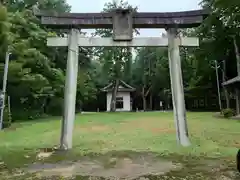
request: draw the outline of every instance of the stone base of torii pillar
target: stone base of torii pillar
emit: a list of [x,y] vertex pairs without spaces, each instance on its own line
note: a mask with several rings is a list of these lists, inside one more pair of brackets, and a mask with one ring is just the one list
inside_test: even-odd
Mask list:
[[178,142],[183,146],[189,146],[190,142],[188,136],[188,132],[186,119],[186,115],[182,77],[181,64],[179,46],[198,46],[199,42],[198,38],[179,37],[177,34],[177,29],[172,28],[167,30],[168,36],[167,38],[152,38],[154,37],[135,38],[131,41],[113,41],[112,38],[84,37],[80,36],[79,30],[75,29],[72,29],[68,37],[63,38],[57,37],[48,38],[48,46],[68,46],[68,52],[67,67],[65,87],[64,108],[64,115],[62,123],[61,141],[60,148],[63,150],[67,150],[72,148],[72,139],[75,116],[76,94],[77,86],[78,64],[78,56],[79,46],[84,47],[97,47],[95,46],[106,47],[116,46],[123,47],[140,47],[144,46],[155,47],[164,47],[168,46],[169,56],[169,62],[171,82],[172,97],[174,109],[174,114],[176,126],[176,130],[177,138]]

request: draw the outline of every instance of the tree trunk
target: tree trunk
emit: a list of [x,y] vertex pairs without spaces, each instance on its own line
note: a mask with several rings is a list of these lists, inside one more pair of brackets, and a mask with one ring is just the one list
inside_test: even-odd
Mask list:
[[49,103],[49,99],[51,98],[47,97],[43,100],[45,101],[42,103],[42,110],[44,114],[45,114],[49,113],[47,112],[47,108]]
[[[233,37],[234,46],[235,50],[235,52],[237,63],[237,68],[238,76],[240,76],[240,56],[238,47],[236,37]],[[240,114],[240,110],[239,107],[240,109],[239,105],[240,107],[239,102],[239,90],[236,88],[235,92],[236,90],[236,113],[239,114]]]
[[230,101],[229,94],[225,86],[224,88],[223,88],[226,102],[226,108],[230,108]]
[[119,83],[119,79],[116,79],[114,83],[114,87],[112,91],[112,95],[111,102],[110,110],[111,112],[115,112],[116,110],[116,99]]
[[[226,102],[226,108],[230,108],[230,100],[228,91],[226,87],[224,85],[223,88]],[[224,59],[223,66],[222,81],[225,82],[226,80],[226,62]]]
[[151,92],[150,96],[150,100],[149,105],[150,110],[153,110],[153,97]]
[[169,110],[169,101],[168,98],[165,102],[165,105],[163,106],[164,110]]
[[239,90],[237,89],[235,89],[236,95],[235,94],[236,100],[236,114],[239,115],[240,114],[240,110],[239,97]]
[[236,37],[233,37],[234,46],[235,50],[235,52],[237,63],[237,68],[238,76],[240,76],[240,58],[239,49],[237,43]]
[[147,107],[146,97],[144,95],[142,96],[143,102],[143,111],[146,111]]
[[145,87],[142,88],[142,94],[141,92],[142,97],[143,107],[143,111],[146,111],[146,102],[145,91]]
[[[143,105],[143,110],[146,111],[147,107],[147,103],[146,98],[150,92],[151,88],[151,85],[145,93],[145,85],[142,89],[142,93]],[[152,105],[152,102],[151,103]]]

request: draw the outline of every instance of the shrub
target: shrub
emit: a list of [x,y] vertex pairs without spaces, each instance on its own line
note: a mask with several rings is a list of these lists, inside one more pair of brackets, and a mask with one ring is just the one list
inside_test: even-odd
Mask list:
[[229,118],[234,116],[235,115],[235,111],[233,109],[227,108],[229,109],[224,109],[223,108],[222,113],[225,118]]
[[31,109],[23,108],[21,109],[13,108],[11,109],[12,113],[11,111],[12,114],[12,118],[13,122],[22,121],[29,121],[42,118],[43,117],[45,117],[45,115],[42,111],[41,109]]
[[47,106],[46,111],[46,113],[50,115],[57,116],[62,115],[63,111],[63,109],[64,99],[59,97],[54,97],[56,98],[52,98]]

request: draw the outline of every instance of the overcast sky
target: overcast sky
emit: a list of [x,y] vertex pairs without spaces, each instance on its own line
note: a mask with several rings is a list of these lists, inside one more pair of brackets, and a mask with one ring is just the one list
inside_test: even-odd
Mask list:
[[[199,4],[202,0],[128,0],[129,4],[134,5],[132,6],[137,6],[139,12],[164,12],[179,11],[194,10],[199,9],[201,8]],[[99,12],[103,9],[104,3],[108,2],[113,0],[67,0],[68,4],[72,6],[72,12],[84,13],[91,12]],[[160,30],[156,30],[152,29],[153,30],[141,30],[140,32],[141,36],[160,36]]]

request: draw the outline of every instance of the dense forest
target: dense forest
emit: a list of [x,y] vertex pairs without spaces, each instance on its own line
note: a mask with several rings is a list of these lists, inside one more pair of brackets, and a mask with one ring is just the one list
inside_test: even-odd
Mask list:
[[[46,47],[46,40],[48,36],[57,35],[61,36],[64,32],[57,30],[48,29],[41,25],[39,19],[34,15],[33,11],[36,6],[42,10],[62,12],[70,12],[71,8],[64,0],[46,0],[42,1],[36,0],[9,0],[0,4],[0,87],[2,83],[4,68],[4,61],[7,50],[10,54],[10,58],[7,89],[7,94],[11,99],[11,112],[13,121],[31,119],[35,119],[47,115],[62,115],[67,54],[67,48]],[[159,101],[164,101],[164,109],[171,109],[171,93],[168,62],[168,53],[167,48],[151,48],[147,47],[134,49],[136,56],[132,56],[132,48],[80,48],[79,57],[80,64],[79,69],[77,89],[77,111],[106,111],[106,98],[105,93],[100,90],[112,81],[117,89],[120,79],[134,87],[136,91],[133,95],[133,110],[159,110]],[[240,0],[203,0],[201,4],[203,8],[210,8],[210,14],[199,28],[183,30],[182,33],[187,36],[196,36],[200,38],[200,47],[194,48],[181,48],[181,56],[184,86],[186,105],[188,110],[208,111],[219,110],[216,77],[214,66],[214,62],[217,61],[220,80],[221,97],[224,108],[235,108],[235,98],[234,91],[224,88],[221,84],[222,82],[237,76],[237,61],[239,58],[238,48],[240,40],[239,26],[240,26]],[[137,7],[132,7],[127,3],[122,2],[118,5],[111,1],[105,4],[103,11],[107,12],[118,6],[125,7],[130,7],[137,11]],[[106,30],[98,29],[94,34],[104,37],[109,37],[113,34],[111,30]],[[134,33],[139,35],[139,30],[136,29]]]

